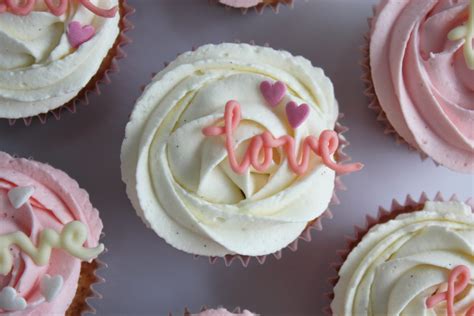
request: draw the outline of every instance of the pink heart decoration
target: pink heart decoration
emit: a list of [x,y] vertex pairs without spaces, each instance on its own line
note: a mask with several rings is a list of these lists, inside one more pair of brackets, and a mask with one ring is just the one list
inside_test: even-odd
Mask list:
[[278,105],[284,97],[286,93],[287,89],[285,84],[283,82],[279,81],[278,81],[273,84],[271,82],[267,81],[263,81],[260,86],[260,88],[261,92],[265,99],[271,107],[274,107]]
[[82,26],[79,21],[73,21],[69,23],[68,28],[67,36],[70,43],[73,48],[77,48],[79,47],[84,43],[90,40],[95,34],[95,29],[93,26],[89,25]]
[[310,109],[308,105],[304,103],[298,106],[295,102],[291,101],[286,106],[286,110],[287,118],[289,123],[292,127],[294,129],[298,128],[304,121],[308,118]]

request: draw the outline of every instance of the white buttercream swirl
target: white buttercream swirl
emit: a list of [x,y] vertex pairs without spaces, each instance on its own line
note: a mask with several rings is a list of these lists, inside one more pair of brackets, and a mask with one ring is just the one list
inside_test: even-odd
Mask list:
[[[204,137],[202,128],[215,124],[223,118],[225,104],[230,100],[237,100],[241,106],[243,120],[234,134],[237,146],[236,152],[242,154],[247,147],[250,138],[267,130],[277,137],[284,135],[294,136],[298,145],[308,134],[318,136],[325,129],[334,130],[338,109],[331,83],[320,68],[314,68],[308,60],[268,48],[243,44],[205,45],[194,52],[183,54],[156,76],[137,103],[126,131],[126,136],[122,149],[122,172],[129,196],[135,208],[146,224],[173,246],[184,251],[201,255],[223,256],[228,254],[263,255],[280,250],[297,238],[309,222],[321,215],[327,208],[333,191],[335,175],[317,156],[313,156],[310,170],[302,177],[296,176],[289,168],[282,152],[278,152],[272,167],[266,172],[261,173],[252,169],[240,175],[233,172],[228,161],[223,137]],[[272,110],[266,103],[258,88],[263,80],[280,80],[287,85],[289,92],[276,110]],[[309,104],[311,108],[309,118],[295,132],[287,123],[284,106],[289,101]]]
[[[33,12],[26,16],[19,16],[8,13],[0,13],[0,118],[20,118],[45,113],[66,103],[72,99],[83,89],[98,70],[102,62],[114,44],[119,33],[119,14],[112,18],[104,18],[97,16],[83,6],[71,1],[67,12],[61,16],[56,16],[46,10],[46,6],[42,1],[38,1]],[[77,50],[72,48],[67,37],[68,24],[72,21],[77,21],[84,25],[92,25],[96,31],[96,35],[90,40],[80,46]],[[118,0],[96,0],[91,2],[98,7],[107,8],[118,5]]]
[[[446,315],[446,304],[442,303],[431,309],[426,308],[426,300],[438,290],[444,291],[451,270],[457,266],[464,265],[474,272],[474,216],[470,207],[460,202],[427,202],[423,210],[401,215],[387,223],[375,226],[364,236],[362,240],[351,252],[339,272],[340,278],[334,290],[335,296],[331,306],[334,315]],[[456,314],[464,314],[474,300],[474,273],[467,287],[460,295],[456,296],[454,307]]]

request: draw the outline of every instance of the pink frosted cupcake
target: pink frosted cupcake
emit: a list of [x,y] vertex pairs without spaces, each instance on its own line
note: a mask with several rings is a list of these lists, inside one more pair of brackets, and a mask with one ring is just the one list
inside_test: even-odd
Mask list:
[[382,112],[379,118],[386,121],[390,126],[389,130],[398,134],[403,140],[423,154],[429,156],[437,163],[456,171],[465,172],[474,172],[474,79],[474,0],[449,1],[445,0],[427,0],[411,1],[383,0],[376,8],[374,17],[371,21],[370,44],[366,78],[369,83],[369,93],[373,98],[372,107]]
[[50,112],[59,119],[61,108],[66,107],[71,111],[75,111],[75,101],[83,99],[87,102],[87,92],[98,91],[98,83],[108,82],[108,72],[119,70],[115,60],[124,56],[121,47],[129,41],[123,34],[131,27],[125,17],[132,11],[125,0],[103,0],[99,1],[81,0],[68,0],[46,1],[40,0],[14,1],[0,1],[0,118],[9,119],[12,124],[18,119],[23,119],[27,125],[31,123],[32,117],[38,117],[43,123]]
[[254,8],[258,12],[262,12],[266,7],[270,7],[276,12],[278,12],[279,6],[282,5],[292,6],[294,1],[292,0],[211,0],[211,2],[218,3],[226,6],[232,8],[236,8],[241,9],[244,13],[249,9]]
[[5,153],[0,153],[0,314],[29,315],[79,315],[84,311],[91,310],[85,299],[96,295],[91,286],[101,280],[94,272],[102,265],[96,258],[105,248],[99,241],[103,226],[97,210],[93,208],[85,191],[79,188],[77,183],[62,172],[47,165],[24,159],[14,158]]

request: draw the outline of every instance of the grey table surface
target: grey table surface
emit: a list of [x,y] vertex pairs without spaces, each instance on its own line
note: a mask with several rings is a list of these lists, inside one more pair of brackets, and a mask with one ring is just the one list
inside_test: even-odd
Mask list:
[[[277,16],[268,9],[262,16],[252,12],[244,16],[235,10],[228,11],[218,6],[209,6],[206,0],[130,0],[137,11],[132,20],[136,27],[130,34],[135,43],[127,47],[128,58],[120,62],[121,72],[112,76],[112,84],[104,87],[102,95],[91,97],[91,105],[79,107],[77,114],[65,114],[59,122],[51,118],[44,127],[37,121],[29,127],[18,124],[11,128],[4,120],[0,122],[0,149],[21,156],[30,156],[64,170],[77,180],[90,193],[92,202],[101,212],[106,234],[104,241],[110,251],[101,258],[110,265],[102,274],[108,282],[98,287],[104,298],[93,303],[100,315],[166,315],[170,312],[180,316],[186,306],[197,312],[201,305],[233,307],[240,306],[265,315],[320,315],[329,302],[323,294],[331,290],[326,279],[335,275],[329,264],[337,259],[336,250],[344,247],[344,236],[353,234],[353,225],[364,225],[365,214],[376,214],[379,205],[389,206],[393,197],[402,201],[408,193],[418,197],[424,190],[431,197],[439,190],[447,197],[456,193],[461,200],[473,196],[473,177],[436,166],[431,160],[422,161],[417,153],[395,143],[393,137],[386,135],[367,106],[359,63],[361,56],[360,49],[374,0],[297,0],[294,9],[282,8]],[[325,221],[323,231],[313,233],[313,242],[302,242],[297,253],[285,250],[281,261],[270,257],[263,266],[253,261],[247,269],[235,263],[229,269],[220,261],[212,266],[205,258],[195,259],[190,255],[175,250],[145,227],[135,213],[125,194],[125,185],[121,182],[119,154],[126,122],[142,86],[150,81],[150,73],[161,70],[164,62],[173,60],[176,54],[206,43],[219,43],[236,40],[252,41],[303,55],[325,70],[333,80],[341,109],[346,115],[344,122],[351,129],[347,135],[352,144],[347,150],[353,158],[367,164],[363,171],[343,178],[348,190],[339,194],[341,204],[332,208],[335,218]]]

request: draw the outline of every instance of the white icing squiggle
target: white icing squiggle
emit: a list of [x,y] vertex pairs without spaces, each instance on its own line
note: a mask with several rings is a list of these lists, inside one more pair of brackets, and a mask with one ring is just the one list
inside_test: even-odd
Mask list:
[[[122,172],[129,196],[135,208],[144,221],[169,243],[181,250],[200,255],[223,256],[228,254],[263,255],[280,250],[296,239],[310,222],[326,210],[333,192],[335,175],[316,155],[311,158],[309,171],[303,176],[296,175],[289,168],[284,154],[277,150],[272,165],[263,172],[250,169],[241,174],[234,173],[229,164],[223,136],[206,138],[201,129],[222,119],[226,103],[230,100],[238,100],[242,109],[242,122],[233,134],[239,161],[251,138],[265,131],[277,136],[292,135],[299,145],[307,135],[319,136],[324,129],[333,130],[339,112],[331,83],[320,68],[314,68],[308,60],[268,48],[241,44],[205,45],[196,51],[181,55],[154,79],[138,102],[127,127],[126,136],[122,149]],[[288,88],[288,95],[274,108],[270,108],[259,90],[263,80],[284,82]],[[295,130],[289,126],[285,112],[285,104],[291,101],[309,104],[311,111],[305,122]]]
[[[451,270],[456,266],[464,265],[474,272],[474,216],[470,207],[460,202],[427,202],[424,210],[401,215],[387,223],[378,225],[372,228],[352,251],[339,272],[340,278],[334,290],[335,296],[331,306],[334,315],[446,315],[446,304],[441,304],[433,309],[426,308],[426,300],[446,285]],[[456,314],[464,314],[474,300],[474,281],[472,277],[463,295],[457,296],[454,306]]]
[[[19,16],[8,13],[0,13],[0,118],[18,118],[32,116],[52,110],[66,103],[75,97],[86,85],[96,73],[109,50],[114,44],[119,32],[119,14],[112,18],[99,17],[84,7],[76,4],[70,6],[68,10],[64,15],[56,16],[48,11],[44,3],[40,1],[35,5],[35,10],[27,16]],[[68,24],[72,21],[77,21],[84,25],[92,25],[96,31],[95,36],[76,50],[72,48],[67,37]],[[118,5],[118,0],[94,0],[95,5],[106,8]]]

